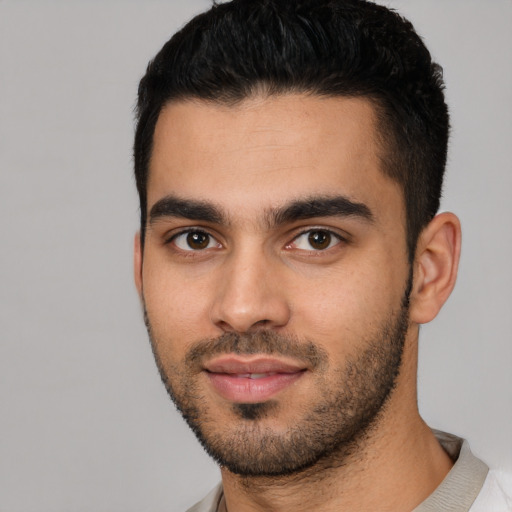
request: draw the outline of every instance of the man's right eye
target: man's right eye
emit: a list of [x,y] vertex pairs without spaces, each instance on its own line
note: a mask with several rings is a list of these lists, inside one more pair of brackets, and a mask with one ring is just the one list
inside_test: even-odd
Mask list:
[[184,251],[198,251],[217,247],[221,247],[219,243],[213,236],[206,232],[198,230],[193,230],[180,233],[172,237],[171,241],[175,246]]

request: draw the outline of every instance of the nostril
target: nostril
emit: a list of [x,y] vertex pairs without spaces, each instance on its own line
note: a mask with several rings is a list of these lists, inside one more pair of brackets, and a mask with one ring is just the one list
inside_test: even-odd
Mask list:
[[271,323],[271,321],[267,319],[262,319],[264,320],[260,320],[254,323],[252,327],[257,327],[261,326],[262,327],[266,326]]
[[255,322],[249,325],[245,326],[241,324],[235,324],[234,321],[232,326],[229,322],[223,321],[219,321],[217,324],[223,331],[228,332],[234,332],[243,333],[257,330],[263,328],[269,327],[272,323],[272,321],[268,319],[264,319]]

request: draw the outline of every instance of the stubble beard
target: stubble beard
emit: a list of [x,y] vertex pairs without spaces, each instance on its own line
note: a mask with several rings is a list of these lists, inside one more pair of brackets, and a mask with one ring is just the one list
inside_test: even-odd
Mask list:
[[[222,467],[233,473],[247,477],[274,477],[296,474],[313,467],[324,468],[342,466],[347,458],[360,450],[368,433],[376,426],[396,383],[400,370],[406,335],[409,323],[409,296],[412,280],[410,276],[398,313],[391,314],[374,336],[363,344],[364,350],[356,356],[346,360],[343,367],[330,370],[327,352],[311,342],[277,334],[271,330],[245,334],[227,333],[217,338],[196,343],[188,352],[184,362],[179,365],[164,365],[158,353],[158,342],[154,337],[146,310],[145,318],[156,362],[163,382],[172,400],[208,454]],[[205,358],[227,353],[290,356],[306,362],[316,376],[317,394],[308,411],[302,411],[295,421],[284,430],[277,432],[265,424],[265,420],[279,415],[280,402],[276,400],[253,404],[231,404],[233,419],[230,424],[219,424],[211,405],[201,393],[197,382],[202,362]]]

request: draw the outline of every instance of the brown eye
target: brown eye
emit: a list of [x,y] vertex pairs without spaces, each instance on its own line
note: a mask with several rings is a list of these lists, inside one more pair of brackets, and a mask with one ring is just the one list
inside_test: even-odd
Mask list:
[[206,248],[209,244],[209,235],[203,232],[192,232],[187,234],[187,243],[190,248],[195,250],[202,249]]
[[321,250],[325,249],[330,246],[332,241],[332,237],[330,233],[325,231],[311,231],[308,236],[308,241],[311,247],[316,250]]
[[286,248],[304,251],[315,252],[323,251],[331,248],[339,244],[345,240],[342,237],[331,231],[326,229],[312,229],[308,231],[305,231],[294,239]]
[[178,248],[184,251],[198,251],[218,246],[217,241],[208,233],[201,231],[187,231],[189,232],[184,232],[174,237],[172,241]]

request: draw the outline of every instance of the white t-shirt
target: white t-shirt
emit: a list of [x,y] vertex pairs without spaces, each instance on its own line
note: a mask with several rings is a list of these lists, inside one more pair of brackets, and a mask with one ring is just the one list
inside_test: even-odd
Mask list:
[[[455,462],[452,468],[443,481],[433,493],[411,512],[512,512],[512,474],[488,469],[487,465],[472,454],[467,441],[453,435],[433,430],[436,437],[445,450]],[[186,512],[225,512],[222,485],[220,484],[200,502]]]

